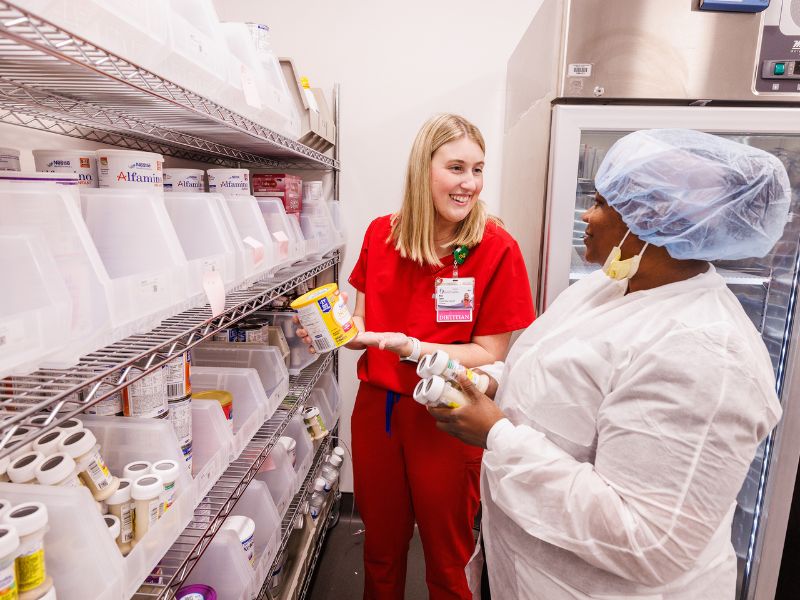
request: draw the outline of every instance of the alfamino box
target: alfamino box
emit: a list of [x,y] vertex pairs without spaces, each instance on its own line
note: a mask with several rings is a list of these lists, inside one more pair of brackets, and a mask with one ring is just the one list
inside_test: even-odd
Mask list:
[[302,178],[298,176],[289,174],[252,174],[251,178],[254,196],[259,197],[269,197],[280,198],[287,213],[297,213],[301,212],[302,206]]

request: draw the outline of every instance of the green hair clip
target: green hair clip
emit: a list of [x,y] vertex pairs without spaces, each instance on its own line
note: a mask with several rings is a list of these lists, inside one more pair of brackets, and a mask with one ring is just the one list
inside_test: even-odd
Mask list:
[[469,251],[467,247],[462,245],[455,248],[454,253],[453,251],[454,263],[457,265],[463,265],[468,255]]

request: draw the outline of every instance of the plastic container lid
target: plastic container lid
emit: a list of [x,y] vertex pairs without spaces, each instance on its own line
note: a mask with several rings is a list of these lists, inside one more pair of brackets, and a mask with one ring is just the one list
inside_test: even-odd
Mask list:
[[59,450],[67,453],[74,458],[80,457],[91,451],[97,445],[97,441],[93,433],[89,430],[83,429],[83,430],[73,433],[65,437],[59,444]]
[[52,417],[49,415],[36,415],[25,420],[25,423],[33,425],[44,426],[48,420]]
[[5,474],[10,463],[10,456],[6,456],[2,458],[0,458],[0,475]]
[[430,377],[433,373],[429,372],[429,366],[431,355],[427,354],[422,356],[418,363],[416,368],[416,372],[419,377],[423,379]]
[[294,438],[287,436],[281,436],[278,441],[286,450],[288,454],[289,453],[296,451],[296,441]]
[[345,456],[345,451],[342,447],[338,446],[333,449],[332,454],[339,457],[343,460]]
[[445,380],[439,376],[433,376],[427,379],[421,380],[415,387],[413,395],[414,399],[419,403],[424,405],[430,402],[435,402],[441,397],[445,390],[446,386]]
[[433,354],[430,355],[428,363],[428,368],[430,375],[440,375],[446,369],[449,359],[448,354],[437,349]]
[[74,419],[69,419],[63,422],[57,426],[58,429],[66,431],[68,434],[77,432],[84,428],[83,424],[80,420],[72,418]]
[[136,479],[132,487],[131,496],[133,500],[149,500],[159,496],[163,491],[163,480],[159,475],[147,474]]
[[174,460],[166,459],[157,462],[153,464],[150,470],[150,473],[160,476],[164,484],[169,484],[176,481],[180,472],[178,463]]
[[32,447],[33,451],[38,451],[47,456],[49,456],[58,452],[60,444],[67,435],[65,431],[56,429],[45,434],[34,440]]
[[192,396],[194,399],[209,400],[214,400],[220,403],[220,405],[224,407],[233,404],[233,396],[230,392],[223,390],[207,390],[193,393]]
[[0,522],[3,516],[14,507],[9,500],[5,499],[0,499]]
[[115,540],[120,534],[121,527],[119,518],[113,515],[104,515],[104,521],[113,540]]
[[108,505],[115,505],[127,502],[131,500],[132,481],[127,478],[119,478],[119,488],[110,496],[104,502]]
[[230,515],[223,523],[220,529],[225,529],[233,531],[237,534],[238,539],[243,543],[253,537],[255,530],[255,522],[251,519],[249,517],[237,515]]
[[180,589],[177,593],[176,600],[217,600],[217,595],[215,590],[209,586],[196,584],[194,585],[190,585]]
[[302,415],[304,419],[309,419],[319,415],[320,413],[319,409],[314,406],[307,406],[302,411]]
[[46,506],[40,502],[27,502],[18,505],[15,507],[3,517],[4,523],[13,525],[16,529],[19,536],[22,537],[34,533],[47,525],[48,517]]
[[324,490],[326,483],[326,481],[321,477],[319,477],[315,479],[314,484],[314,491],[320,492]]
[[330,464],[336,468],[342,467],[341,466],[343,462],[343,461],[342,457],[335,454],[330,457],[329,462]]
[[45,485],[55,485],[61,482],[68,477],[75,474],[76,464],[72,457],[68,453],[60,452],[46,458],[36,469],[36,477],[40,484]]
[[10,480],[15,483],[27,483],[35,479],[36,470],[39,465],[45,460],[45,456],[40,452],[31,451],[16,458],[8,467],[7,472]]
[[18,548],[20,543],[19,536],[16,529],[13,525],[5,524],[7,525],[0,525],[0,557],[4,558],[15,553]]
[[123,473],[123,477],[132,481],[134,481],[143,476],[149,473],[152,465],[149,461],[134,461],[124,466]]

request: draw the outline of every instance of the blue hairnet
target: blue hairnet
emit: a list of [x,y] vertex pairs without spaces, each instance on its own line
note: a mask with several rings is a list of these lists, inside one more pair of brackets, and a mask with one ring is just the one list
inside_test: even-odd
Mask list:
[[641,239],[654,245],[665,247],[671,256],[677,259],[726,260],[765,256],[781,236],[788,217],[791,187],[785,167],[775,156],[760,149],[694,130],[662,129],[637,131],[618,140],[606,155],[595,178],[596,189],[620,215],[632,232]]

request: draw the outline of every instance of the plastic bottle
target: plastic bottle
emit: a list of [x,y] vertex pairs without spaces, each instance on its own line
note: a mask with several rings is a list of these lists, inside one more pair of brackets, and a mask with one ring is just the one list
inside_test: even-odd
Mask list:
[[324,437],[329,433],[323,421],[318,408],[313,406],[307,406],[302,411],[302,416],[308,432],[313,440],[318,440]]
[[254,542],[255,522],[246,516],[232,515],[227,518],[222,524],[221,529],[227,529],[233,531],[237,536],[250,565],[253,567],[255,563]]
[[112,539],[118,544],[118,540],[120,535],[121,529],[121,524],[119,518],[113,515],[105,515],[103,518]]
[[80,478],[90,490],[96,501],[102,501],[108,498],[118,487],[119,479],[111,474],[100,452],[100,447],[94,435],[90,430],[85,429],[74,433],[70,434],[62,440],[59,446],[60,451],[70,454],[75,460]]
[[5,524],[0,526],[0,598],[14,599],[18,598],[18,588],[15,570],[15,559],[19,552],[20,540],[15,527],[11,525]]
[[124,466],[123,471],[123,477],[134,481],[140,477],[149,473],[152,465],[149,461],[134,461]]
[[321,476],[326,483],[325,492],[330,492],[338,479],[339,475],[339,469],[342,463],[342,459],[338,456],[332,455],[329,459],[329,461],[324,464],[321,469]]
[[423,378],[429,378],[435,375],[440,376],[447,380],[455,382],[458,375],[465,375],[475,386],[483,394],[488,388],[490,380],[487,375],[479,374],[472,370],[461,365],[457,359],[450,358],[447,353],[441,350],[438,350],[431,354],[424,356],[417,365],[417,374]]
[[420,380],[414,389],[413,396],[418,403],[428,406],[445,406],[451,408],[457,408],[468,403],[466,396],[454,386],[439,376],[433,376],[427,379]]
[[132,547],[132,542],[134,538],[134,505],[131,499],[131,495],[132,483],[130,479],[123,478],[119,480],[119,488],[105,501],[108,508],[109,514],[118,518],[120,522],[120,534],[117,540],[118,546],[124,557],[128,554]]
[[332,455],[334,455],[339,456],[344,462],[345,455],[345,451],[342,447],[338,446],[336,446],[332,451]]
[[56,429],[49,432],[39,437],[33,442],[32,449],[41,453],[46,456],[49,456],[58,452],[59,452],[58,446],[62,440],[66,437],[66,433],[64,431]]
[[173,505],[177,492],[176,485],[179,474],[179,465],[175,460],[167,459],[155,462],[152,466],[149,473],[159,475],[163,481],[162,504],[162,514],[168,510]]
[[40,598],[54,586],[52,580],[46,573],[44,538],[48,528],[48,518],[46,506],[39,502],[29,502],[18,505],[4,516],[4,524],[11,525],[15,528],[19,536],[20,542],[19,554],[15,561],[15,566],[20,600]]
[[72,457],[66,453],[61,452],[45,458],[38,466],[35,474],[36,478],[41,485],[65,487],[80,487],[83,485],[80,480],[76,471],[76,464]]
[[11,482],[21,484],[32,483],[36,483],[36,469],[45,459],[44,455],[40,452],[31,451],[13,460],[8,468],[7,473]]
[[319,107],[315,97],[312,90],[310,88],[309,80],[305,77],[301,77],[300,80],[305,96],[307,102],[309,106],[309,110],[319,113]]
[[326,491],[325,493],[326,480],[319,476],[314,483],[314,491],[309,501],[309,512],[313,520],[317,519],[321,511],[325,501]]
[[77,419],[73,418],[65,421],[57,425],[57,429],[65,431],[68,435],[84,429],[83,423]]
[[135,506],[134,529],[134,540],[137,544],[145,535],[153,524],[160,518],[162,504],[161,497],[163,490],[163,483],[159,475],[148,474],[140,477],[134,482],[131,493]]

